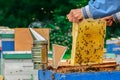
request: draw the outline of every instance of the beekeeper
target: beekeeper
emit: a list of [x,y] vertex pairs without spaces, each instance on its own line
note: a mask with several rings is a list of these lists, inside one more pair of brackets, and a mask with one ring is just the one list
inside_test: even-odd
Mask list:
[[95,18],[93,19],[102,18],[105,20],[106,20],[108,26],[111,26],[113,22],[113,21],[118,22],[120,22],[120,11],[119,13],[120,9],[120,0],[90,0],[88,4],[89,5],[87,5],[84,7],[76,9],[72,9],[67,16],[68,20],[71,22],[79,22],[83,20],[85,17],[85,19],[90,18]]

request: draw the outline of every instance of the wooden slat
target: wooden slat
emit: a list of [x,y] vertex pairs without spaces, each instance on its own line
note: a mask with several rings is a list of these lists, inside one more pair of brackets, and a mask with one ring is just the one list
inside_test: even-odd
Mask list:
[[[57,70],[54,71],[61,73],[65,73],[78,72],[84,72],[95,71],[93,72],[98,71],[111,71],[116,70],[116,67],[119,66],[115,63],[117,62],[110,62],[106,63],[96,64],[91,65],[87,65],[75,66],[59,66]],[[51,70],[55,70],[53,68],[49,68]]]

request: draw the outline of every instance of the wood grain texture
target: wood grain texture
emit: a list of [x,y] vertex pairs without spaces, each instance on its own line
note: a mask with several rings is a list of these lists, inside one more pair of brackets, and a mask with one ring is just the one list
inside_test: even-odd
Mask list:
[[57,70],[59,63],[60,65],[60,62],[62,59],[64,55],[67,48],[67,47],[59,45],[53,44],[53,68],[56,68]]
[[[33,42],[33,39],[31,34],[29,30],[29,28],[15,28],[15,39],[14,37],[15,43],[15,51],[31,51],[32,46]],[[43,28],[39,29],[35,29],[35,31],[39,33],[41,35],[46,39],[48,40],[48,45],[49,43],[49,33],[50,29],[46,28]],[[49,49],[49,46],[48,47]]]

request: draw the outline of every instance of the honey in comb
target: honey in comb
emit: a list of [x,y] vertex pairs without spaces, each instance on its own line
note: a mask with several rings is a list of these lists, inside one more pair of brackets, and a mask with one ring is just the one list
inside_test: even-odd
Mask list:
[[74,32],[73,35],[73,42],[74,40],[72,47],[76,47],[74,48],[72,48],[72,54],[74,54],[74,56],[72,56],[73,64],[83,64],[94,63],[92,62],[97,63],[101,63],[102,61],[103,51],[104,45],[104,41],[106,30],[106,26],[105,21],[101,20],[85,19],[87,20],[84,20],[80,23],[73,23],[73,30],[75,30],[74,28],[76,27],[77,30],[76,31],[72,31]]

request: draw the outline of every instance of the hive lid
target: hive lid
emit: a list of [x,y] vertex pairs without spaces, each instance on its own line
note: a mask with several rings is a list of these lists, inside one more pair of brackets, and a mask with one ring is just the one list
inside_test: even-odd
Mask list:
[[[14,38],[15,42],[15,51],[30,51],[32,47],[33,41],[32,35],[31,34],[28,28],[16,28],[15,31],[15,40]],[[49,30],[51,29],[47,28],[38,28],[40,29],[35,29],[35,31],[42,35],[47,41],[48,39],[48,48],[49,46]]]

